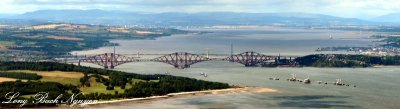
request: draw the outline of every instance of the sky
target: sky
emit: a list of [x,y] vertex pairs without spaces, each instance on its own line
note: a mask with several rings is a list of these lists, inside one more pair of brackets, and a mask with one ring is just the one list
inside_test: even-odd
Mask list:
[[0,0],[0,13],[5,14],[21,14],[26,12],[30,12],[38,10],[65,9],[79,9],[86,10],[90,9],[111,10],[115,10],[133,12],[148,12],[152,13],[173,12],[184,12],[188,13],[203,12],[239,12],[262,13],[287,12],[306,13],[313,13],[331,15],[341,17],[367,19],[391,13],[400,12],[400,0]]

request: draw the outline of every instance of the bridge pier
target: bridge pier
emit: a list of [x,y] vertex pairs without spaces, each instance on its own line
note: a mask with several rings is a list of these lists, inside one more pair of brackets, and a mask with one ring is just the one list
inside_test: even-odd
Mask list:
[[188,65],[174,65],[175,68],[180,69],[190,68],[190,66]]
[[115,66],[104,66],[104,69],[114,69]]
[[245,64],[245,67],[255,67],[257,65],[253,64]]

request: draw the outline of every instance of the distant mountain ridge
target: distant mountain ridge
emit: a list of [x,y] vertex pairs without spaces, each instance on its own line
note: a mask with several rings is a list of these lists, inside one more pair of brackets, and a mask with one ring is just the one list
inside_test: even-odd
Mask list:
[[383,22],[387,22],[400,23],[400,12],[398,13],[393,13],[377,17],[371,20],[374,20],[372,21]]
[[319,14],[299,13],[247,13],[225,12],[212,12],[190,13],[178,13],[174,12],[166,13],[145,13],[129,12],[115,11],[93,10],[38,10],[40,11],[29,12],[24,14],[7,17],[7,19],[15,19],[36,20],[48,22],[70,23],[91,24],[118,25],[132,24],[176,26],[188,26],[195,25],[199,26],[220,25],[269,25],[273,24],[288,25],[334,25],[357,24],[369,24],[373,22],[352,18],[343,18],[326,15]]

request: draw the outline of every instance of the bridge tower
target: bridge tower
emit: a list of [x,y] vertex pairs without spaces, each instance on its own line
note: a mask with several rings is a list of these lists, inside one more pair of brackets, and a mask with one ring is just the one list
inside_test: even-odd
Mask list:
[[233,43],[231,43],[230,46],[230,58],[229,62],[234,62],[233,53]]
[[210,49],[209,48],[205,48],[206,52],[206,58],[209,58],[209,51]]

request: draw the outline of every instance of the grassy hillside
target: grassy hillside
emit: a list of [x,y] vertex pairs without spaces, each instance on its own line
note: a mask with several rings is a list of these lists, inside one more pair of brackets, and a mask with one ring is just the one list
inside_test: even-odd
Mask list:
[[[230,85],[223,83],[204,81],[183,77],[179,77],[167,75],[146,75],[116,71],[94,68],[77,66],[68,64],[64,64],[47,62],[2,62],[0,65],[0,70],[3,72],[21,74],[19,75],[34,74],[42,77],[39,79],[21,79],[15,78],[15,80],[0,81],[0,95],[3,95],[9,92],[20,92],[22,96],[17,99],[33,100],[31,96],[39,92],[49,92],[49,99],[54,99],[58,94],[69,95],[82,92],[84,95],[79,96],[80,99],[105,100],[153,96],[164,95],[170,93],[190,91],[195,91],[215,89],[222,89],[231,87]],[[55,106],[60,103],[54,104],[27,104],[26,107],[35,106],[45,106],[43,105]],[[1,104],[0,107],[14,107],[20,104]],[[0,96],[0,100],[6,100],[5,96]],[[3,78],[0,74],[0,79]]]

